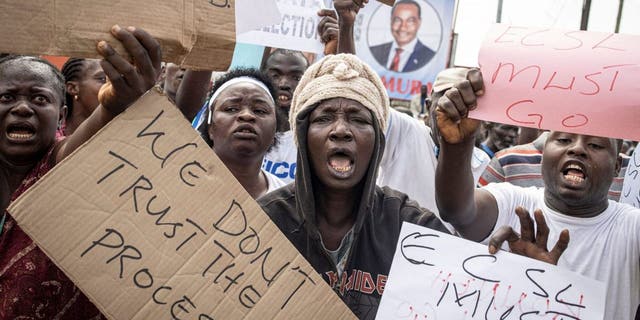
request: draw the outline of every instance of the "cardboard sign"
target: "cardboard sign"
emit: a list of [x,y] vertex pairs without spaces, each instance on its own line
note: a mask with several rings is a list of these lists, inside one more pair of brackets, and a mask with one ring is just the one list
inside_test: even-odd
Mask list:
[[469,115],[478,119],[544,129],[634,140],[640,139],[640,128],[637,124],[640,117],[640,36],[579,31],[571,31],[521,27],[497,24],[493,26],[486,38],[480,51],[479,60],[486,88],[485,95],[478,101],[479,107]]
[[621,203],[626,203],[635,206],[636,208],[640,208],[640,152],[637,147],[633,153],[630,160],[625,174],[622,192],[620,200]]
[[0,52],[26,54],[41,54],[78,57],[98,57],[95,47],[98,40],[106,40],[120,52],[126,53],[119,42],[113,38],[109,32],[112,25],[133,26],[145,29],[161,43],[163,51],[163,61],[181,64],[187,67],[215,70],[226,70],[230,63],[235,43],[235,29],[234,0],[188,0],[174,1],[152,0],[124,1],[85,0],[81,1],[69,0],[9,0],[0,2],[0,20],[4,22],[0,32],[0,38],[5,40],[0,43]]
[[606,289],[604,283],[582,276],[556,266],[506,252],[490,255],[486,246],[405,222],[402,228],[391,269],[376,319],[565,319],[602,320],[604,312]]
[[172,317],[184,319],[227,319],[258,318],[348,319],[354,317],[348,308],[282,234],[170,102],[158,93],[149,92],[68,158],[11,205],[9,211],[24,230],[110,319],[166,319]]

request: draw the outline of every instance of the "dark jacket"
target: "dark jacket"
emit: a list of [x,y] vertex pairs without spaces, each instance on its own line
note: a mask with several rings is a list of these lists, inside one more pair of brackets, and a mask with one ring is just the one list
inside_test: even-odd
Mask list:
[[338,278],[336,265],[322,246],[315,216],[315,200],[313,186],[314,175],[309,162],[306,141],[308,126],[308,115],[311,110],[305,110],[298,115],[297,120],[299,148],[295,182],[262,197],[258,202],[272,220],[316,270],[360,319],[374,319],[391,265],[402,222],[407,221],[444,232],[448,232],[439,219],[432,213],[419,207],[416,202],[409,200],[406,195],[388,188],[380,188],[375,185],[378,168],[384,148],[384,138],[375,120],[376,141],[372,158],[365,179],[362,196],[354,201],[359,201],[357,215],[353,230],[353,240],[342,276]]
[[[418,40],[415,47],[408,60],[407,63],[401,72],[411,72],[421,68],[427,64],[434,56],[435,52]],[[390,61],[389,61],[389,55],[393,42],[391,42],[371,47],[369,48],[376,61],[386,68],[389,68]]]

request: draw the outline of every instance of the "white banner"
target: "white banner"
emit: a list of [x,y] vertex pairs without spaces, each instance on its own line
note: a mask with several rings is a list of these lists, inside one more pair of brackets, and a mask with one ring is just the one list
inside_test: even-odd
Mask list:
[[602,320],[605,306],[605,284],[550,264],[506,252],[490,255],[486,246],[426,228],[404,222],[389,275],[376,319],[563,319]]

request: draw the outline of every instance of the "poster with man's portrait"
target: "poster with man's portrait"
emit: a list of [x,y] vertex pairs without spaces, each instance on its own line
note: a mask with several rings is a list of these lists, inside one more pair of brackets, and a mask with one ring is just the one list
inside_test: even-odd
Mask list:
[[396,99],[410,100],[412,95],[420,94],[420,88],[424,83],[429,89],[438,72],[445,68],[450,49],[453,15],[455,0],[397,0],[392,8],[372,0],[360,13],[356,21],[355,34],[357,54],[378,72],[387,88],[390,97]]

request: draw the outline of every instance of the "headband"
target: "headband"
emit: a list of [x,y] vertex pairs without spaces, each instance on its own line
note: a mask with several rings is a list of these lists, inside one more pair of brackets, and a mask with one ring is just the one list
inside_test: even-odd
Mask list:
[[256,85],[262,89],[266,92],[270,100],[275,104],[275,102],[269,90],[265,84],[251,77],[245,76],[234,78],[222,84],[212,95],[208,103],[208,115],[207,124],[209,125],[211,124],[212,112],[211,107],[219,95],[221,93],[230,86],[239,83],[251,83]]

